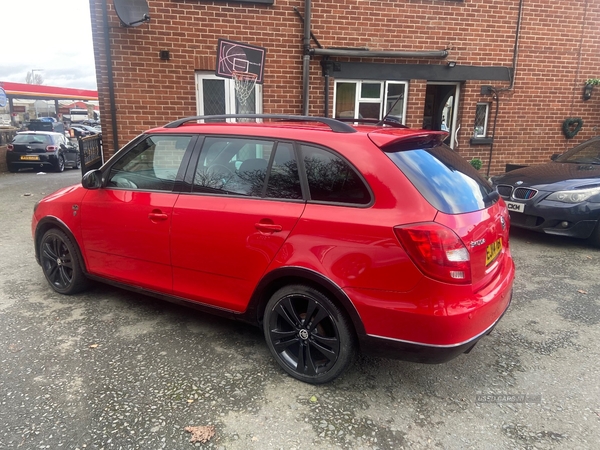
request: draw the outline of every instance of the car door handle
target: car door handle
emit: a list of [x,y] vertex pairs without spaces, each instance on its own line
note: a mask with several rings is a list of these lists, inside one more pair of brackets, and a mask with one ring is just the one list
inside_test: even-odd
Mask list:
[[283,227],[280,225],[269,223],[262,223],[260,222],[255,224],[255,228],[260,231],[267,232],[278,232],[282,231]]
[[168,215],[161,212],[150,212],[148,218],[152,221],[163,221],[168,219]]

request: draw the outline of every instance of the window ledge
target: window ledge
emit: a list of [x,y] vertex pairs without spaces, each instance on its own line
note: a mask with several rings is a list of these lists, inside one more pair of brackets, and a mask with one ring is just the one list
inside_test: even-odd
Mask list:
[[483,137],[478,137],[476,138],[471,138],[470,140],[470,144],[473,145],[491,145],[493,142],[493,138],[489,137],[481,138]]

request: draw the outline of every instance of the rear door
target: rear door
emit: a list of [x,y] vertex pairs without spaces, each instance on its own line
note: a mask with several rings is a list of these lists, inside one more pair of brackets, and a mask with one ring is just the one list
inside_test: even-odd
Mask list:
[[295,152],[292,144],[253,138],[225,137],[206,137],[198,162],[190,176],[193,187],[191,193],[180,195],[173,211],[171,248],[173,261],[174,294],[218,307],[239,312],[244,311],[254,288],[298,221],[305,207],[298,174]]

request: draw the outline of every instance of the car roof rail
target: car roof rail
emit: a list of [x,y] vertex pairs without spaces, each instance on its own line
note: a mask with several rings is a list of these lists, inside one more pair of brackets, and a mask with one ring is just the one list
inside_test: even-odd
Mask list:
[[176,128],[188,122],[200,120],[212,120],[241,119],[271,119],[291,121],[314,122],[318,122],[327,125],[333,132],[344,133],[353,133],[358,132],[352,126],[335,119],[323,117],[290,115],[266,114],[231,114],[227,115],[192,116],[184,118],[168,123],[163,128]]

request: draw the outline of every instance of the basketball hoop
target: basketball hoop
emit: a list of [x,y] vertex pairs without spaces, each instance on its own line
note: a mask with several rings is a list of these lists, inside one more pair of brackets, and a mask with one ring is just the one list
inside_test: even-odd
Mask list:
[[237,98],[241,103],[245,103],[250,96],[255,86],[257,78],[257,74],[248,72],[232,71],[232,78],[234,81],[235,89]]

